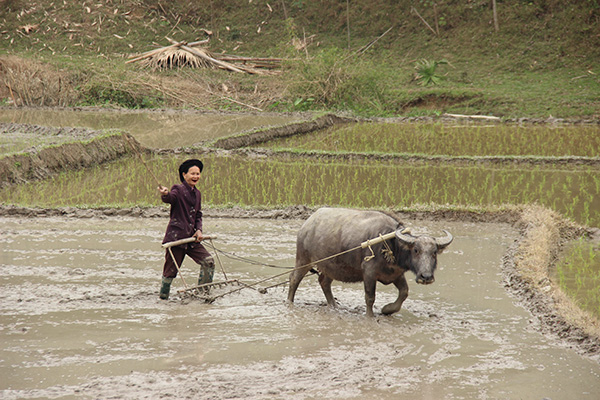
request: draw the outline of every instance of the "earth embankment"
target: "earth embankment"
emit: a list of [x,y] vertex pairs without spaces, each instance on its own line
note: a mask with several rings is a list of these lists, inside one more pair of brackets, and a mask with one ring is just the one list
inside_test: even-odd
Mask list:
[[9,134],[15,137],[24,132],[22,140],[27,140],[32,131],[39,135],[50,136],[54,138],[56,144],[42,147],[32,144],[22,152],[0,158],[0,182],[1,186],[23,183],[31,180],[44,179],[60,171],[84,168],[119,158],[132,151],[132,146],[138,151],[144,151],[134,138],[127,134],[119,132],[103,132],[77,128],[56,128],[14,124],[0,124],[0,134]]

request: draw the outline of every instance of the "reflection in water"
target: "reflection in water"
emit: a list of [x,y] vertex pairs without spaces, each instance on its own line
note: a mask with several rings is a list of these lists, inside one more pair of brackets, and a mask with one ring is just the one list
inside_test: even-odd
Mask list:
[[[0,313],[0,395],[3,399],[76,397],[81,398],[190,398],[399,399],[593,399],[600,390],[600,365],[556,344],[553,339],[530,328],[531,314],[515,305],[502,286],[501,260],[516,233],[507,225],[405,221],[415,232],[435,235],[448,228],[456,239],[439,258],[440,267],[433,286],[415,285],[413,275],[408,276],[411,291],[403,309],[392,317],[378,317],[373,321],[365,318],[363,285],[334,283],[333,291],[340,308],[329,310],[316,279],[307,277],[300,286],[293,308],[285,304],[285,288],[270,289],[266,295],[249,289],[222,298],[212,304],[179,301],[177,294],[168,302],[157,299],[163,255],[159,245],[167,220],[118,218],[76,220],[63,218],[34,219],[1,218]],[[215,245],[222,250],[265,263],[286,266],[294,265],[295,235],[302,221],[205,219],[206,231],[219,235]],[[251,283],[278,274],[282,270],[244,263],[222,256],[228,277]],[[395,297],[395,288],[378,284],[375,312]],[[198,272],[197,266],[187,260],[181,269],[188,280]],[[183,285],[179,279],[174,282],[173,293]]]
[[299,116],[263,113],[257,114],[218,114],[168,111],[162,112],[121,112],[99,111],[45,110],[11,109],[0,110],[0,122],[7,122],[58,127],[85,127],[99,130],[110,129],[117,129],[126,131],[131,134],[143,145],[150,148],[165,148],[188,147],[208,140],[230,135],[263,126],[280,125],[299,120]]

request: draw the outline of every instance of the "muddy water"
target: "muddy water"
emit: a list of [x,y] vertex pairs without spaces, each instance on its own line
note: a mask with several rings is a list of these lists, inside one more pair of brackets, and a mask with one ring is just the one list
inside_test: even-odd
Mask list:
[[221,137],[263,126],[280,125],[302,119],[297,115],[289,115],[262,113],[258,114],[225,114],[165,112],[120,112],[98,111],[50,110],[20,109],[2,109],[0,113],[0,122],[6,122],[58,127],[82,127],[96,129],[117,129],[126,131],[133,135],[142,145],[152,148],[167,148],[191,146],[204,141]]
[[[163,254],[159,245],[167,221],[129,218],[83,219],[0,219],[0,398],[140,398],[353,399],[596,399],[600,390],[600,366],[597,360],[586,359],[536,331],[532,316],[508,296],[502,284],[501,259],[516,235],[507,225],[458,223],[409,222],[414,230],[436,234],[444,227],[452,231],[457,239],[441,257],[435,285],[425,287],[409,282],[411,292],[401,312],[391,317],[364,318],[364,295],[360,284],[335,285],[333,291],[341,306],[335,310],[328,309],[315,277],[305,277],[297,294],[295,307],[285,306],[285,288],[269,289],[267,295],[248,289],[223,297],[212,304],[182,298],[175,292],[183,287],[182,280],[175,281],[171,300],[162,302],[157,298]],[[296,232],[302,221],[205,219],[206,230],[221,236],[215,243],[220,250],[260,262],[289,267],[293,265]],[[228,277],[253,282],[286,271],[235,260],[220,254]],[[395,298],[394,289],[379,284],[376,311]],[[192,283],[198,268],[186,260],[182,276]],[[283,276],[262,285],[281,282]]]

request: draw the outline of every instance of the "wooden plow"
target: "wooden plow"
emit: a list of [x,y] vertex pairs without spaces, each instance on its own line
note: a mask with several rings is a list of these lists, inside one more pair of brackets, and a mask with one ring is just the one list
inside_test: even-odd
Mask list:
[[[392,232],[363,242],[358,246],[316,261],[297,267],[291,267],[282,273],[271,276],[249,284],[240,281],[236,279],[228,279],[222,264],[219,253],[225,253],[215,247],[212,241],[218,237],[214,235],[204,236],[202,240],[208,240],[216,255],[217,260],[224,277],[223,281],[214,282],[193,286],[188,286],[184,279],[180,269],[171,250],[171,247],[196,241],[196,237],[192,237],[172,242],[164,243],[162,247],[169,250],[184,286],[184,288],[176,291],[184,297],[194,298],[203,300],[209,304],[220,298],[230,294],[236,293],[244,289],[252,289],[257,291],[262,294],[266,294],[268,289],[283,286],[289,282],[285,281],[260,288],[255,287],[261,284],[290,273],[295,270],[317,265],[322,262],[353,251],[364,248],[369,248],[373,254],[364,258],[375,257],[371,246],[385,241],[395,237],[396,233]],[[238,286],[228,291],[218,294],[214,294],[214,289],[220,289],[231,286]],[[252,263],[264,266],[282,268],[282,267],[246,260]],[[313,274],[319,274],[316,270],[312,269]],[[239,260],[245,260],[240,257],[235,256]],[[406,229],[402,233],[410,231]]]

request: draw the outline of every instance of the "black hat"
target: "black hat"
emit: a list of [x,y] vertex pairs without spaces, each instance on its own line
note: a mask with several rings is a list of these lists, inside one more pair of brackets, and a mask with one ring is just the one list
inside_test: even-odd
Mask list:
[[200,160],[196,159],[191,159],[184,161],[179,167],[179,171],[180,181],[183,182],[184,180],[183,174],[188,172],[191,167],[196,166],[199,168],[200,172],[202,172],[203,168],[203,164]]

